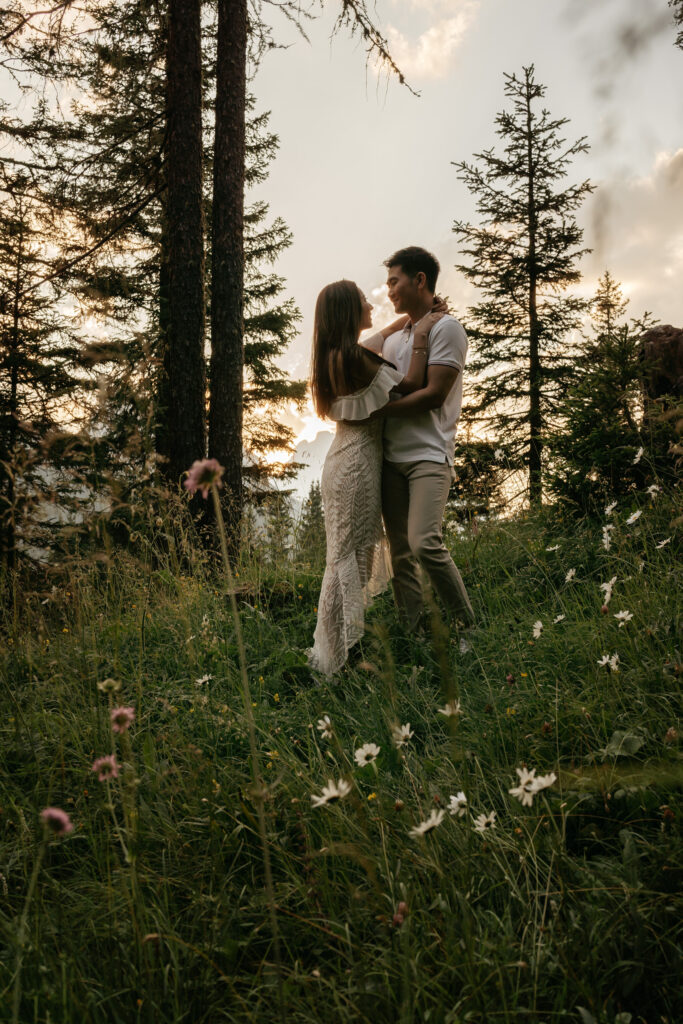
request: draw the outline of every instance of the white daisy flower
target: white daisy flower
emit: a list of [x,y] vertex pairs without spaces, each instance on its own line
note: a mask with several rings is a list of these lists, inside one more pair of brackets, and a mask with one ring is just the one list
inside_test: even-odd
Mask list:
[[426,834],[441,824],[445,813],[443,810],[438,810],[432,809],[428,818],[417,825],[411,828],[409,834],[414,837],[418,837]]
[[372,743],[365,744],[354,752],[355,759],[358,765],[362,767],[372,763],[376,760],[381,748]]
[[556,543],[556,545],[546,547],[546,552],[553,552],[559,550],[560,545]]
[[316,727],[321,734],[321,739],[330,740],[333,734],[333,729],[329,715],[326,714],[318,720]]
[[665,539],[656,545],[656,549],[661,549],[671,542],[671,537]]
[[488,816],[483,814],[478,815],[473,824],[474,829],[482,834],[491,829],[495,828],[496,817],[495,811],[491,811]]
[[604,515],[610,516],[613,512],[617,505],[617,501],[614,501],[604,508]]
[[652,483],[647,489],[647,493],[654,499],[655,494],[659,493],[661,489],[658,485]]
[[617,577],[615,574],[609,581],[599,584],[599,589],[603,591],[603,604],[608,605],[611,599],[613,587],[617,581]]
[[533,638],[536,639],[540,638],[543,630],[543,625],[541,621],[537,620],[533,626]]
[[637,452],[635,456],[632,464],[635,465],[639,462],[644,452],[644,451],[643,447],[640,447]]
[[566,616],[563,614],[558,614],[553,621],[553,624],[557,624],[565,619]]
[[501,461],[503,459],[504,455],[503,450],[499,448],[497,448],[494,453],[494,457],[497,461]]
[[444,707],[438,709],[438,713],[448,717],[451,717],[463,714],[459,700],[452,700],[447,702]]
[[463,817],[465,814],[467,806],[467,799],[464,792],[460,791],[455,795],[451,795],[449,799],[449,813],[454,816]]
[[329,778],[327,786],[323,787],[321,795],[312,794],[311,799],[314,807],[319,807],[334,802],[347,796],[351,791],[352,785],[341,777],[336,784],[333,779]]
[[574,578],[576,574],[576,568],[572,568],[568,570],[565,579],[565,583],[571,582]]
[[528,770],[526,767],[515,769],[519,778],[519,786],[509,789],[509,793],[521,802],[523,806],[531,806],[533,802],[535,777],[535,769]]
[[609,666],[612,672],[619,672],[619,657],[618,653],[614,653],[609,660]]
[[598,666],[606,666],[610,664],[610,654],[604,654],[601,659],[597,661]]
[[609,551],[611,546],[611,539],[610,532],[615,528],[611,525],[607,525],[602,527],[602,542],[603,548],[607,551]]
[[625,521],[626,525],[630,525],[634,523],[642,514],[642,510],[637,510],[631,514]]
[[392,739],[397,748],[400,748],[407,744],[414,734],[410,729],[410,723],[399,725],[394,725],[392,728]]
[[195,679],[195,684],[197,687],[201,687],[210,681],[214,676],[207,674],[203,676]]
[[623,627],[626,623],[632,620],[633,615],[630,611],[626,610],[622,610],[617,613],[613,616],[619,621],[619,628]]
[[533,788],[535,793],[540,792],[540,791],[553,785],[557,780],[556,774],[552,772],[544,776],[538,776],[534,781]]

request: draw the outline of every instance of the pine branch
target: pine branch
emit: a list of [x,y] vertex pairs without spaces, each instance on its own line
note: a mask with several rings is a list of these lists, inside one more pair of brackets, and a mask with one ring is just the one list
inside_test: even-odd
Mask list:
[[42,285],[63,276],[75,266],[81,263],[98,251],[120,232],[124,227],[132,222],[138,214],[163,192],[165,186],[161,186],[141,201],[125,219],[121,221],[93,246],[73,259],[62,262],[53,273],[37,281],[21,293],[21,298],[34,291]]
[[60,13],[57,36],[58,38],[64,16],[68,8],[74,4],[77,0],[60,0],[62,1],[51,8],[31,12],[23,15],[16,11],[6,10],[2,12],[7,18],[7,15],[17,18],[17,22],[11,29],[0,36],[0,43],[5,43],[19,32],[36,18],[47,16],[51,17],[56,14]]

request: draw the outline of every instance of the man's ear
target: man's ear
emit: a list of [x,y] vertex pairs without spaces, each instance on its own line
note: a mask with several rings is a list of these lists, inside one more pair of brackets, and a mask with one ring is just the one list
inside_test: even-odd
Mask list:
[[426,276],[424,272],[418,272],[415,277],[415,281],[417,289],[420,290],[426,286]]

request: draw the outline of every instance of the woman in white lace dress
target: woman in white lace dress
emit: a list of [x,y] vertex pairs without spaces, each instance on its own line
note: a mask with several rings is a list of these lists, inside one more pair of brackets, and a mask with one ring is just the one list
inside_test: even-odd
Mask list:
[[[429,330],[443,313],[429,313],[415,328],[411,364],[405,377],[392,365],[357,343],[361,332],[372,326],[372,306],[354,282],[343,280],[324,287],[316,303],[311,373],[312,396],[317,415],[337,421],[336,435],[325,460],[321,487],[325,516],[326,538],[326,568],[322,583],[313,647],[307,652],[311,667],[329,676],[345,664],[350,649],[364,633],[364,610],[369,598],[383,589],[389,578],[387,556],[384,551],[381,506],[382,419],[371,415],[388,403],[392,390],[404,394],[422,388],[427,364]],[[384,338],[404,327],[408,319],[404,315],[381,332]]]

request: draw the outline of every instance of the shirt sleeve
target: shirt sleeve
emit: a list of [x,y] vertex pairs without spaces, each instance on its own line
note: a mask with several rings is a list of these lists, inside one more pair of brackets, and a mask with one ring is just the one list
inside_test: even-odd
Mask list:
[[384,343],[384,336],[380,331],[364,339],[360,339],[359,344],[365,348],[381,356]]
[[435,324],[430,333],[429,346],[428,365],[447,365],[463,371],[465,365],[468,345],[467,336],[461,324],[453,318],[444,318]]
[[350,421],[363,420],[388,403],[392,389],[403,379],[403,374],[388,364],[384,363],[379,368],[373,379],[365,388],[352,394],[340,397],[333,402],[328,415],[330,419],[337,421],[343,420]]

